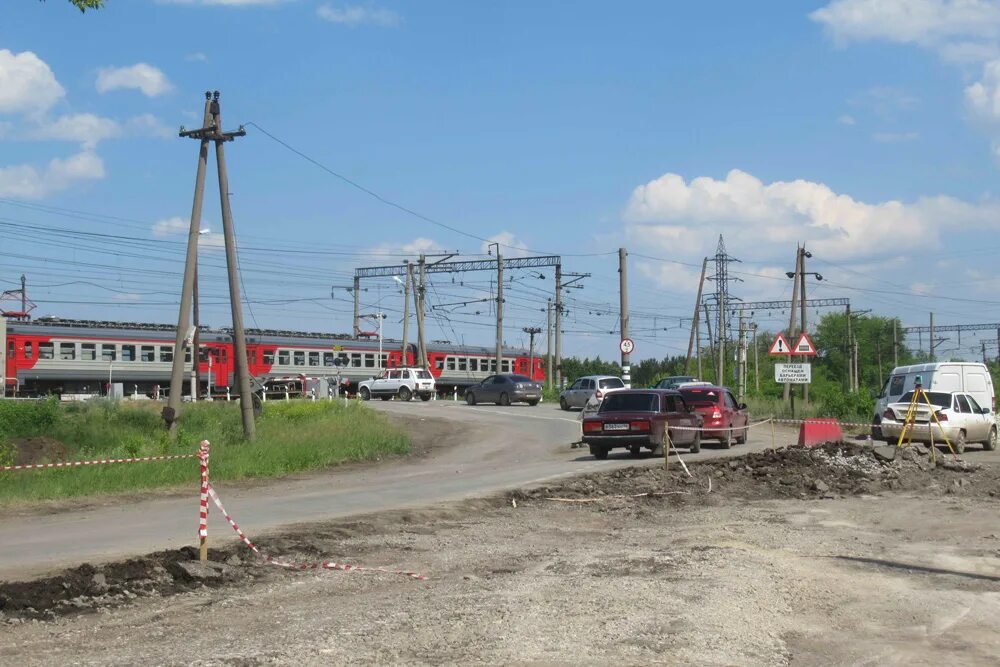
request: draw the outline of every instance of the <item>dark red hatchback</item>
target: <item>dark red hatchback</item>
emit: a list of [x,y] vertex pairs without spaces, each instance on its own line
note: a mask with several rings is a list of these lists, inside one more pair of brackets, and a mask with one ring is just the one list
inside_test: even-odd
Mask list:
[[734,441],[739,444],[745,443],[748,437],[749,415],[745,404],[738,403],[731,391],[727,387],[707,385],[680,387],[679,391],[688,405],[704,417],[704,427],[703,438],[718,439],[725,448],[730,448]]
[[689,448],[692,453],[700,451],[702,416],[692,411],[678,391],[655,389],[615,390],[607,395],[596,414],[583,420],[583,442],[588,445],[593,456],[598,459],[606,459],[610,450],[617,447],[628,448],[633,456],[638,456],[643,447],[652,450],[655,454],[662,454],[666,433],[671,437],[671,444]]

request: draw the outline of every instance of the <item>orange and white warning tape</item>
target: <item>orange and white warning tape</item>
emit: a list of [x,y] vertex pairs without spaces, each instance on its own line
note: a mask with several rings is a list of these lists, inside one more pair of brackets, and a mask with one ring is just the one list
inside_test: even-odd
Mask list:
[[40,469],[70,468],[97,465],[158,461],[190,459],[197,458],[200,454],[184,454],[180,455],[157,456],[92,460],[20,465],[0,466],[0,471],[16,471]]
[[201,540],[207,539],[208,502],[209,484],[209,453],[210,445],[209,441],[205,440],[200,443],[199,454],[201,482],[200,497],[199,536]]
[[745,429],[752,428],[771,422],[772,418],[767,418],[753,423],[749,423],[745,426],[735,427],[720,427],[708,426],[696,427],[670,426],[670,431],[709,431],[713,432],[732,431],[740,431]]
[[426,577],[415,572],[404,570],[396,570],[374,567],[367,567],[328,561],[305,563],[295,563],[274,558],[264,553],[252,542],[226,510],[214,488],[209,484],[206,490],[209,496],[243,543],[266,563],[287,569],[300,570],[329,569],[333,570],[367,572],[401,575],[418,580],[426,580]]

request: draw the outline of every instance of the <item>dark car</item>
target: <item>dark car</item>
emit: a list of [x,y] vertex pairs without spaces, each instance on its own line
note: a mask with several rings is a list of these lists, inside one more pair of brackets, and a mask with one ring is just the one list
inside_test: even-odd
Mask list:
[[668,389],[677,389],[681,384],[691,382],[698,382],[697,378],[693,376],[683,375],[677,376],[669,376],[661,379],[651,388]]
[[464,395],[469,406],[485,402],[506,405],[517,402],[525,402],[533,406],[538,404],[542,395],[542,385],[532,380],[527,376],[512,374],[489,375],[480,383],[467,388]]
[[638,456],[643,447],[652,450],[655,454],[662,455],[665,439],[668,434],[672,445],[688,447],[693,454],[700,451],[702,416],[690,410],[681,394],[677,390],[645,389],[617,390],[607,395],[596,414],[583,420],[583,442],[588,445],[593,456],[598,459],[606,459],[610,450],[619,447],[628,448],[633,456]]
[[749,429],[749,417],[746,405],[738,402],[730,390],[724,386],[700,386],[684,387],[678,390],[689,406],[703,416],[705,428],[703,438],[717,439],[727,448],[731,447],[734,440],[738,444],[744,444],[747,440]]

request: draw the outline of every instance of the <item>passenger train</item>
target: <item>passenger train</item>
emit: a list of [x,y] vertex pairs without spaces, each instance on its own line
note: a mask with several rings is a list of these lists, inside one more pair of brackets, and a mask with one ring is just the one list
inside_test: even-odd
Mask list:
[[[30,321],[0,320],[0,350],[5,351],[3,369],[5,394],[9,396],[36,396],[49,394],[98,395],[109,392],[112,384],[123,383],[125,393],[152,396],[169,386],[173,359],[176,327],[170,325],[72,320],[48,317]],[[409,344],[404,352],[400,341],[383,340],[379,359],[379,342],[336,334],[250,329],[245,332],[250,374],[263,383],[292,380],[303,393],[311,381],[323,379],[351,387],[387,368],[417,365],[417,346]],[[439,391],[448,393],[475,384],[496,371],[494,348],[435,343],[428,345],[428,362]],[[232,330],[201,328],[200,333],[198,367],[201,380],[199,394],[219,395],[236,389]],[[527,375],[540,382],[545,378],[542,358],[531,359],[525,350],[504,347],[500,372]],[[185,393],[190,394],[191,348],[185,350]]]

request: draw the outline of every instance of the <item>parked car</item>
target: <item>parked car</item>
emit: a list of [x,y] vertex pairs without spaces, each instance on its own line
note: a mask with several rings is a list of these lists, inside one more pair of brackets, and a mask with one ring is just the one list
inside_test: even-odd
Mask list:
[[993,413],[996,409],[995,392],[990,372],[984,364],[977,362],[936,362],[915,365],[896,367],[886,380],[878,396],[872,422],[872,437],[876,439],[883,438],[879,426],[882,416],[890,403],[903,402],[902,396],[906,393],[912,391],[918,381],[926,392],[963,392],[972,395],[980,406],[990,408]]
[[466,401],[470,406],[485,402],[506,405],[517,402],[525,402],[532,406],[537,405],[542,398],[542,385],[523,375],[509,374],[498,374],[486,377],[481,383],[469,387],[465,392]]
[[677,389],[681,383],[696,382],[699,380],[693,376],[681,375],[679,376],[670,376],[663,378],[656,382],[653,388],[670,389]]
[[435,390],[435,382],[431,373],[425,369],[417,368],[384,369],[378,376],[359,383],[358,394],[362,400],[369,400],[374,397],[378,397],[384,400],[389,400],[395,396],[405,401],[411,400],[414,396],[418,396],[424,401],[430,400]]
[[678,390],[689,406],[703,416],[705,429],[701,438],[718,439],[725,448],[730,448],[734,441],[738,444],[746,443],[749,430],[749,415],[745,404],[738,403],[731,391],[725,387],[699,383],[682,384]]
[[[981,406],[972,394],[960,392],[938,392],[928,391],[926,395],[927,400],[919,399],[914,408],[913,423],[905,439],[928,443],[944,443],[945,435],[957,453],[963,453],[967,443],[982,443],[985,450],[992,451],[997,447],[997,423],[989,408]],[[910,408],[914,392],[910,391],[903,395],[900,401],[888,405],[882,416],[881,425],[882,437],[892,443],[897,442],[904,427],[907,414]],[[933,419],[932,411],[937,418],[937,422]]]
[[[591,454],[598,459],[606,459],[611,449],[620,447],[627,448],[633,456],[638,456],[644,447],[662,456],[666,436],[669,435],[672,445],[687,447],[693,453],[700,452],[702,416],[689,408],[681,394],[673,390],[649,389],[622,389],[613,392],[604,398],[597,413],[583,419],[583,442],[589,446]],[[684,426],[685,430],[674,430]]]
[[600,400],[610,390],[624,389],[625,385],[622,379],[614,376],[600,375],[580,377],[560,394],[560,406],[564,411],[573,408],[584,408],[592,396]]

